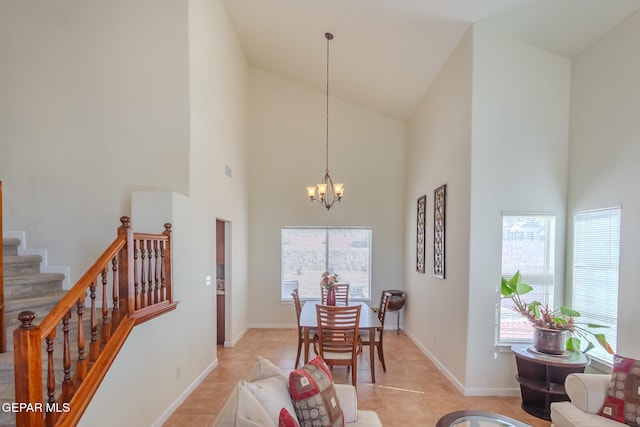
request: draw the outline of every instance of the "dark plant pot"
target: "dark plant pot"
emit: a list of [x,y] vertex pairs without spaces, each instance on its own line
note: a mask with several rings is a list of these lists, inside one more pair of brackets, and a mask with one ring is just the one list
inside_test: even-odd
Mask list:
[[568,331],[564,330],[550,329],[534,327],[534,349],[542,353],[557,355],[564,354],[566,347],[566,342]]

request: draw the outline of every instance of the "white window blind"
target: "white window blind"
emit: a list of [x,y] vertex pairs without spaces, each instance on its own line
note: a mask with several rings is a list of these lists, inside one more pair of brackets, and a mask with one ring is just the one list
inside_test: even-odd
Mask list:
[[[532,286],[534,290],[523,297],[526,302],[539,301],[552,307],[554,306],[555,278],[554,260],[555,256],[555,215],[517,214],[503,214],[502,231],[502,276],[508,279],[520,270],[523,282]],[[499,306],[497,333],[497,344],[502,345],[532,341],[533,331],[531,324],[513,309],[513,302],[509,299],[502,299]]]
[[[618,290],[620,243],[621,207],[576,213],[574,220],[574,252],[573,263],[572,308],[582,314],[577,320],[581,323],[594,323],[608,326],[608,328],[593,330],[597,333],[605,333],[607,340],[614,349],[616,348]],[[610,365],[613,358],[595,342],[596,347],[588,353],[592,356]]]
[[320,299],[320,282],[322,273],[326,271],[339,274],[340,282],[350,284],[350,299],[357,300],[370,300],[370,287],[372,231],[370,227],[283,227],[282,231],[281,252],[281,300],[291,300],[291,290],[298,288],[301,299]]

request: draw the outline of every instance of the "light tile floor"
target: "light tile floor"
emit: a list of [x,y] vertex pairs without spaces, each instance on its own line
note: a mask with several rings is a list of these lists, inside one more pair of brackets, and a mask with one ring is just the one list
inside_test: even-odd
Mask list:
[[[371,409],[377,412],[385,427],[435,426],[438,419],[447,413],[458,410],[472,409],[499,413],[522,421],[534,427],[550,427],[550,422],[533,417],[520,409],[521,397],[464,397],[404,333],[397,335],[395,331],[385,331],[384,343],[387,372],[382,372],[382,367],[376,357],[376,384],[371,383],[369,359],[367,349],[360,355],[357,380],[358,409]],[[191,427],[210,426],[236,383],[248,374],[258,354],[268,359],[288,373],[294,368],[297,346],[297,337],[295,329],[252,329],[232,348],[218,347],[219,364],[191,394],[166,422],[163,427]],[[332,371],[336,383],[350,383],[350,375],[345,367],[335,367]]]

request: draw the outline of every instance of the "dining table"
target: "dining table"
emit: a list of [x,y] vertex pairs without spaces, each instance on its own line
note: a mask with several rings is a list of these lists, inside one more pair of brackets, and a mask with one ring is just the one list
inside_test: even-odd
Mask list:
[[[304,346],[304,364],[308,363],[309,355],[310,331],[318,328],[317,323],[316,306],[322,303],[318,300],[307,300],[303,306],[300,315],[300,326],[303,330]],[[361,305],[359,324],[359,331],[368,330],[371,337],[375,337],[375,329],[382,326],[375,311],[364,301],[350,301],[348,306]],[[375,346],[373,343],[370,347],[370,365],[372,382],[375,383]]]

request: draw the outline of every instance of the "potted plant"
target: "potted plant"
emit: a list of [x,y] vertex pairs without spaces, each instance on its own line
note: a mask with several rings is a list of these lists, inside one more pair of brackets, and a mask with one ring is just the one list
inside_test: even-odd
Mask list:
[[[614,352],[603,333],[596,333],[586,328],[605,328],[606,326],[591,323],[583,324],[576,323],[575,318],[580,317],[580,313],[564,305],[557,310],[553,310],[538,301],[527,302],[523,300],[521,296],[532,291],[533,287],[523,282],[519,270],[508,280],[502,276],[501,293],[503,299],[511,299],[514,304],[513,309],[521,315],[534,326],[534,348],[541,352],[553,354],[562,354],[565,349],[569,351],[580,351],[581,345],[581,338],[588,342],[585,353],[595,347],[590,338],[594,338],[610,355]],[[572,336],[567,338],[567,334]]]

